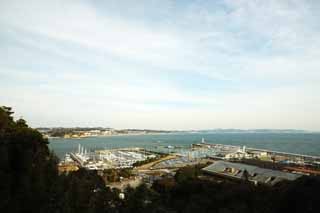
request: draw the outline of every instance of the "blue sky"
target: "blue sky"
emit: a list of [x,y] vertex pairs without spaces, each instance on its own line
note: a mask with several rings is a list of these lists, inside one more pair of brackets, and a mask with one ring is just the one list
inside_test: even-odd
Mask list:
[[320,59],[320,0],[255,0],[175,1],[169,0],[149,1],[91,1],[1,0],[0,8],[0,104],[14,107],[18,117],[23,116],[33,126],[109,126],[119,128],[196,129],[221,128],[292,128],[314,130],[320,130]]

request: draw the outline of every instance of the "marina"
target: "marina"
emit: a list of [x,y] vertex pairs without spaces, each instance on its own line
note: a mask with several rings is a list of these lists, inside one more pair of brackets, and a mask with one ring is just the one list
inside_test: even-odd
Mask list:
[[69,155],[73,161],[79,166],[91,170],[101,170],[113,168],[117,169],[126,168],[131,168],[134,163],[145,160],[155,158],[156,155],[140,148],[126,148],[122,149],[104,150],[97,150],[93,152],[88,152],[84,147],[79,144],[77,152],[67,154],[69,159]]
[[239,162],[246,161],[247,163],[254,162],[260,164],[268,165],[276,169],[292,173],[307,175],[317,175],[320,170],[320,157],[282,152],[263,149],[250,148],[245,146],[239,146],[220,144],[215,144],[207,143],[203,137],[201,142],[193,144],[189,147],[185,148],[170,146],[163,147],[157,150],[138,147],[109,149],[101,149],[89,151],[79,143],[77,151],[66,154],[65,159],[61,161],[60,165],[65,169],[67,165],[75,166],[91,170],[119,169],[128,168],[134,168],[137,162],[152,162],[153,159],[159,159],[160,156],[172,156],[168,159],[164,159],[149,167],[148,170],[167,169],[174,169],[186,166],[196,165],[203,161],[209,160],[211,162],[218,161]]

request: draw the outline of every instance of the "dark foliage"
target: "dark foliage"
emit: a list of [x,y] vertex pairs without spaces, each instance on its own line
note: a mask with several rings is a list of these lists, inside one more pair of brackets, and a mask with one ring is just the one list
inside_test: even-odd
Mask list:
[[103,179],[94,172],[82,170],[66,175],[58,175],[57,165],[58,161],[54,154],[49,151],[47,138],[45,140],[39,132],[29,127],[23,119],[13,120],[11,108],[5,107],[0,107],[0,208],[0,212],[109,212],[115,207],[120,206],[118,196],[119,192],[113,191],[105,187]]
[[105,182],[108,183],[112,182],[116,182],[120,181],[121,177],[124,178],[128,178],[132,176],[132,169],[128,168],[125,168],[121,169],[106,169],[102,171],[102,174],[100,174]]
[[24,211],[29,212],[41,212],[46,211],[51,204],[55,202],[54,189],[58,175],[56,164],[57,164],[57,159],[49,150],[47,146],[48,142],[39,132],[28,127],[25,121],[21,119],[15,121],[13,120],[11,108],[3,107],[0,110],[0,187],[1,191],[0,206],[2,210],[13,212],[19,212]]
[[152,189],[159,193],[160,204],[167,209],[176,212],[240,212],[252,213],[289,212],[320,212],[320,197],[318,196],[320,188],[320,179],[315,177],[304,177],[292,182],[283,182],[273,187],[267,186],[255,186],[243,180],[243,182],[231,182],[227,180],[221,182],[221,178],[217,181],[198,179],[197,174],[200,168],[194,167],[188,167],[179,170],[174,179],[163,179],[154,183]]

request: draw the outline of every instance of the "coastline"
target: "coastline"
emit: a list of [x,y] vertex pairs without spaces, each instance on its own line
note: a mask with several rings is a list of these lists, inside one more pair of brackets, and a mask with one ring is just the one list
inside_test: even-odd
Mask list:
[[112,137],[130,136],[136,136],[153,135],[166,135],[175,134],[179,132],[170,132],[166,133],[164,132],[162,133],[136,133],[120,134],[104,135],[87,136],[81,137],[66,137],[68,138],[62,137],[46,137],[49,139],[54,139],[52,140],[59,139],[78,139],[95,138]]

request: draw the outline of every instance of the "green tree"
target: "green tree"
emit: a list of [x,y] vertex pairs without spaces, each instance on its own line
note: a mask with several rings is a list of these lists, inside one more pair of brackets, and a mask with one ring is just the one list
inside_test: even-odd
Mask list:
[[50,153],[47,145],[48,141],[37,131],[29,127],[26,122],[22,118],[14,122],[12,109],[9,107],[0,107],[0,179],[1,199],[0,208],[5,211],[14,212],[28,211],[33,212],[42,212],[47,210],[54,203],[56,198],[53,187],[58,179],[57,164],[57,159],[54,154]]

